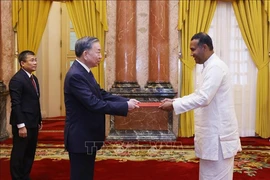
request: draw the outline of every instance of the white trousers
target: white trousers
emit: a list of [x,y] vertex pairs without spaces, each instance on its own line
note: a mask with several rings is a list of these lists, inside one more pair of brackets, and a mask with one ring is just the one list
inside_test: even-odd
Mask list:
[[220,146],[219,155],[219,160],[217,161],[208,160],[200,159],[199,168],[199,179],[202,180],[232,180],[233,178],[234,159],[234,157],[228,158],[229,159],[224,159],[221,151],[221,147]]

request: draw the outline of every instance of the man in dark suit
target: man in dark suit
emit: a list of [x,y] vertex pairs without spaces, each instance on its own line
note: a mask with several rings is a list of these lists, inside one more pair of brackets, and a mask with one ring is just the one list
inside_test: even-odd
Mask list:
[[37,59],[32,51],[27,50],[19,53],[18,60],[21,68],[11,79],[9,84],[9,88],[11,99],[11,110],[10,123],[12,126],[13,142],[13,146],[10,159],[10,168],[11,176],[13,180],[29,180],[29,177],[34,159],[36,150],[39,128],[40,130],[42,126],[41,121],[41,114],[39,98],[40,98],[40,94],[38,80],[35,75],[31,74],[36,70],[37,64]]
[[64,91],[66,111],[66,119],[64,135],[65,147],[69,153],[70,165],[71,169],[70,176],[70,180],[92,180],[94,175],[94,166],[96,154],[96,151],[100,149],[105,138],[105,114],[127,116],[128,111],[138,107],[138,101],[134,99],[129,99],[111,94],[100,88],[95,79],[90,69],[99,65],[102,57],[100,44],[98,39],[94,37],[84,37],[76,41],[75,48],[75,53],[77,58],[72,65],[66,75],[64,86]]

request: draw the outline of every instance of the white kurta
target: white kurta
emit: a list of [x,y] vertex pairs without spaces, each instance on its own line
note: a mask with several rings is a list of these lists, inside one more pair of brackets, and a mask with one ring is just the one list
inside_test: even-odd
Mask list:
[[233,97],[233,92],[229,70],[226,64],[222,61],[219,58],[215,53],[204,63],[204,68],[202,74],[202,81],[194,93],[184,97],[175,99],[173,103],[174,110],[176,114],[183,113],[190,110],[196,109],[195,118],[195,152],[197,157],[207,160],[218,160],[219,147],[221,147],[221,151],[224,159],[235,156],[238,151],[241,151],[241,147],[238,129],[238,125],[235,112]]

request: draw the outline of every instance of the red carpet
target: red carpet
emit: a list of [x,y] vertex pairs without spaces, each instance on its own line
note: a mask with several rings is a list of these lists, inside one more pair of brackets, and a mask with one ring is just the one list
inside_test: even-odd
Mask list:
[[[161,180],[177,180],[181,179],[186,180],[198,180],[198,169],[199,171],[198,163],[177,163],[169,162],[151,161],[135,162],[129,161],[125,162],[121,162],[114,160],[108,160],[96,162],[95,173],[95,180]],[[63,160],[55,161],[48,159],[43,159],[45,160],[35,161],[31,175],[32,180],[69,180],[69,160]],[[269,175],[270,171],[264,170],[259,170],[254,177],[247,176],[246,174],[234,173],[234,180],[268,180],[270,179]],[[1,160],[1,171],[0,180],[12,180],[9,176],[9,161],[5,161]]]
[[[194,179],[198,179],[198,164],[196,163],[189,164],[188,166],[184,163],[176,163],[164,162],[153,161],[139,162],[133,163],[135,162],[130,161],[119,163],[119,161],[111,160],[96,162],[95,173],[95,180],[152,180],[152,179],[159,180],[164,180],[171,179],[169,180],[189,179],[193,176]],[[69,164],[68,160],[53,161],[46,159],[34,162],[33,170],[30,177],[34,180],[69,180]],[[3,179],[2,177],[9,172],[9,161],[1,162],[2,169],[4,173],[1,172],[1,179],[4,180],[12,180],[9,178]]]
[[[153,143],[145,142],[111,142],[106,144],[98,154],[95,170],[95,180],[174,180],[178,179],[189,180],[197,180],[199,168],[198,163],[198,159],[194,157],[193,144],[193,138],[180,138],[175,142],[157,142]],[[69,180],[69,163],[67,155],[63,147],[63,133],[64,117],[47,119],[43,121],[43,129],[39,135],[39,145],[37,151],[37,156],[32,169],[31,176],[33,180]],[[270,180],[270,143],[267,139],[253,138],[241,138],[243,147],[243,151],[236,156],[235,163],[234,180]],[[0,143],[0,180],[10,180],[9,169],[9,156],[11,145],[11,138]]]

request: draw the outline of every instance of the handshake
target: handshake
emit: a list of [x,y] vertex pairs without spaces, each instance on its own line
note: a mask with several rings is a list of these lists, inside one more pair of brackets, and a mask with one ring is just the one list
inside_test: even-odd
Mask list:
[[[172,104],[174,100],[172,99],[164,98],[166,99],[162,100],[158,108],[164,110],[168,111],[172,111],[173,110],[173,106]],[[135,99],[129,99],[131,100],[127,101],[128,105],[128,110],[130,111],[136,108],[139,108],[139,103],[141,102]]]

